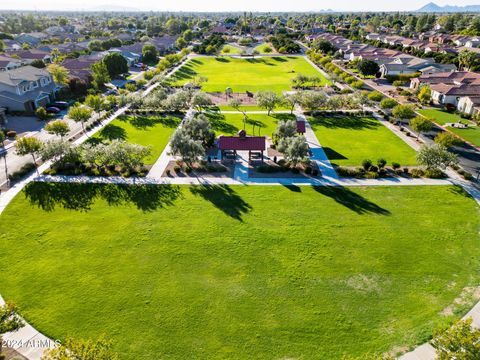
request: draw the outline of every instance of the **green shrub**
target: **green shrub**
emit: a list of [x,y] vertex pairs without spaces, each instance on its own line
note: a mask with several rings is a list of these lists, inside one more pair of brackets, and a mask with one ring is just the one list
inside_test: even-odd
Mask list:
[[374,92],[370,92],[368,95],[369,100],[377,102],[380,102],[384,97],[384,96],[381,92],[377,91],[372,91]]
[[420,178],[424,176],[425,174],[425,172],[421,169],[413,169],[411,172],[412,177],[415,178]]
[[425,177],[435,179],[441,179],[446,177],[445,173],[439,169],[430,169],[425,171]]
[[15,182],[20,180],[28,174],[35,170],[36,167],[33,163],[29,162],[24,165],[18,170],[9,175],[9,179],[11,182]]
[[387,162],[385,159],[381,158],[377,160],[377,164],[378,168],[382,169],[383,168],[386,166]]
[[396,170],[399,169],[400,169],[401,166],[400,163],[396,162],[392,162],[392,168]]
[[379,178],[379,176],[378,172],[374,172],[370,171],[366,173],[365,176],[368,179],[375,179]]
[[474,178],[472,174],[462,169],[460,169],[458,170],[458,174],[460,174],[465,180],[472,181]]
[[361,81],[355,81],[350,84],[353,88],[357,89],[361,89],[364,85],[365,84]]
[[394,81],[393,81],[392,85],[396,87],[402,87],[406,85],[407,85],[408,81],[404,80],[396,80]]
[[389,98],[383,98],[385,99],[381,100],[380,105],[382,109],[391,109],[397,106],[397,102],[393,99]]
[[362,161],[362,165],[363,169],[366,169],[364,170],[368,171],[372,165],[373,164],[371,160],[367,159],[366,159]]

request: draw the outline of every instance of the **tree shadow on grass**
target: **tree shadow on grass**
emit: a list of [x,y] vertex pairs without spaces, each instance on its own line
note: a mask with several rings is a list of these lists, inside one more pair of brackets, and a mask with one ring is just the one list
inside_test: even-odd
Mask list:
[[184,66],[177,70],[174,75],[174,78],[177,80],[191,79],[197,75],[197,72],[189,65],[184,65]]
[[151,117],[145,116],[137,116],[129,120],[130,124],[137,129],[141,129],[145,130],[156,125],[161,124],[167,127],[172,128],[177,128],[181,121],[178,117],[174,116],[165,116],[161,117],[149,116]]
[[283,185],[284,187],[293,192],[301,193],[299,192],[301,192],[301,188],[299,186],[295,185]]
[[473,199],[473,197],[462,187],[458,185],[454,185],[454,186],[449,187],[449,192],[450,192],[457,195]]
[[287,59],[283,57],[279,57],[275,56],[276,57],[271,57],[271,59],[276,61],[279,62],[285,62],[289,61]]
[[238,132],[239,130],[237,127],[231,124],[226,121],[225,116],[220,113],[214,113],[210,112],[208,113],[202,113],[209,119],[212,129],[215,131],[226,134],[234,134]]
[[215,57],[215,60],[219,62],[227,63],[230,62],[230,59],[229,59],[225,57]]
[[35,205],[45,211],[50,212],[55,210],[57,206],[64,209],[82,212],[86,212],[90,210],[97,199],[101,199],[107,202],[111,206],[117,206],[129,204],[135,205],[137,209],[147,212],[174,205],[175,200],[182,196],[180,187],[173,185],[126,185],[106,184],[58,183],[32,182],[25,187],[24,193],[31,205]]
[[327,147],[323,147],[323,149],[329,160],[344,160],[348,159],[348,158],[334,150],[334,149]]
[[272,117],[278,120],[296,120],[296,119],[295,115],[287,113],[274,113],[276,114],[271,114],[271,118]]
[[313,117],[308,120],[313,129],[318,126],[322,126],[328,128],[339,128],[356,130],[371,129],[376,129],[381,126],[382,126],[379,121],[373,118],[364,117],[348,116],[337,117],[333,116],[325,117],[320,116],[316,117]]
[[195,195],[200,196],[204,199],[210,202],[217,208],[229,216],[239,221],[243,222],[242,215],[249,213],[253,208],[246,202],[228,185],[198,185],[190,188],[191,193]]
[[334,186],[314,186],[313,189],[317,192],[321,194],[331,198],[338,203],[355,212],[362,215],[365,214],[376,214],[386,216],[391,215],[390,211],[389,211],[370,201],[359,194],[349,189],[344,187]]
[[124,128],[121,127],[113,124],[109,124],[103,128],[99,133],[99,135],[102,139],[113,140],[117,139],[120,140],[126,140],[127,138],[127,134]]

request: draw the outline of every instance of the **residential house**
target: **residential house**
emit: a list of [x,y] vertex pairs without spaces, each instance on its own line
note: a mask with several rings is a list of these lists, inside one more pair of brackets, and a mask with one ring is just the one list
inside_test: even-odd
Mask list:
[[474,115],[480,113],[480,96],[467,96],[460,98],[460,99],[457,106],[458,110],[466,114],[470,115]]
[[60,64],[64,67],[69,71],[70,78],[77,78],[87,83],[91,82],[92,75],[91,66],[96,63],[96,60],[90,59],[82,56],[76,59],[66,59]]
[[0,71],[5,71],[14,69],[19,67],[22,66],[22,62],[18,59],[3,55],[0,54]]
[[141,59],[141,55],[137,53],[134,53],[130,51],[124,50],[121,48],[113,48],[107,51],[110,53],[118,53],[124,57],[127,62],[128,66],[131,67],[138,63]]
[[0,72],[0,107],[4,107],[10,111],[20,111],[33,114],[38,107],[45,106],[54,99],[57,88],[50,73],[44,69],[39,69],[32,66],[24,66],[16,69]]
[[417,89],[421,84],[425,84],[429,86],[432,92],[432,99],[436,104],[445,105],[449,104],[455,106],[461,111],[470,111],[472,106],[469,101],[462,98],[471,97],[473,102],[474,98],[480,96],[480,74],[471,72],[462,71],[463,72],[438,73],[423,75],[418,78],[412,80],[410,87],[413,89]]
[[425,59],[403,54],[392,59],[392,61],[380,65],[380,72],[383,78],[389,75],[416,74],[414,73],[430,74],[438,72],[456,71],[456,66],[452,64],[437,64],[433,59],[425,58]]
[[27,44],[32,47],[35,47],[41,43],[41,41],[48,38],[48,35],[44,33],[37,32],[35,33],[23,33],[19,35],[14,38],[15,41],[21,44]]
[[14,57],[19,59],[25,64],[30,64],[35,60],[41,60],[45,63],[51,63],[53,60],[51,53],[47,51],[43,51],[38,49],[32,49],[28,50],[23,50],[15,51],[7,53],[8,56]]

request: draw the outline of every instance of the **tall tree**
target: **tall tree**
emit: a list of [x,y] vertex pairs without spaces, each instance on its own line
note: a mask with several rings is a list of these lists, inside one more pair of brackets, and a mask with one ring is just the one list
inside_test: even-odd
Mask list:
[[472,328],[472,320],[470,317],[469,319],[457,321],[454,325],[436,335],[432,342],[432,344],[436,350],[437,358],[439,360],[449,360],[453,359],[460,360],[475,360],[480,359],[480,329]]
[[69,71],[64,67],[60,65],[56,64],[48,64],[47,69],[51,74],[56,84],[65,85],[68,83],[69,75]]
[[[0,334],[8,332],[15,331],[23,327],[25,325],[21,319],[17,314],[17,308],[12,302],[7,302],[6,304],[0,307]],[[3,341],[0,335],[0,358],[2,358],[2,349]]]
[[432,130],[433,126],[433,122],[431,120],[427,119],[422,116],[417,116],[410,121],[410,125],[411,129],[417,133],[417,140],[421,134],[429,131]]
[[29,137],[25,136],[17,140],[16,145],[16,153],[21,156],[31,155],[38,175],[39,175],[36,157],[42,148],[43,144],[42,141],[35,137]]
[[73,106],[70,110],[67,115],[67,117],[75,121],[76,122],[80,122],[82,126],[83,131],[85,134],[85,124],[90,118],[92,114],[92,110],[90,108],[79,106]]
[[114,52],[105,56],[102,61],[106,66],[109,74],[111,78],[115,78],[119,75],[124,74],[128,72],[128,64],[125,58],[119,53]]
[[104,62],[97,62],[91,66],[93,81],[93,85],[98,89],[102,88],[105,84],[106,83],[110,82],[111,80],[107,67]]

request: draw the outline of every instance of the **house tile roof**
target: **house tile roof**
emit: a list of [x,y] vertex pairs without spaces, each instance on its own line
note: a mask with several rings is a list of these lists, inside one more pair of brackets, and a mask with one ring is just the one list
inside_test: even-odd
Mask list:
[[11,70],[5,71],[0,71],[0,83],[6,84],[10,86],[15,86],[25,81],[36,81],[40,78],[45,77],[49,77],[51,76],[49,72],[43,69],[39,69],[32,66],[24,66],[19,68]]

